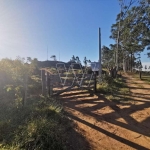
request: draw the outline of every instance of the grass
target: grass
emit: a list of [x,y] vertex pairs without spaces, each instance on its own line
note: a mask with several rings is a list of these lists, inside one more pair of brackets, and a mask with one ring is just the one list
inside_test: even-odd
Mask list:
[[64,115],[63,110],[61,104],[56,101],[55,99],[51,98],[46,98],[41,96],[39,97],[35,97],[28,99],[28,104],[23,108],[18,108],[18,109],[12,105],[6,105],[0,104],[1,108],[0,113],[0,149],[4,150],[8,149],[17,150],[23,149],[27,150],[34,150],[32,149],[41,150],[49,149],[54,150],[62,150],[69,149],[68,142],[70,137],[69,136],[68,131],[72,130],[74,125],[71,120],[70,120]]
[[[20,88],[18,93],[14,90],[12,81],[12,85],[0,85],[0,144],[0,149],[3,150],[48,150],[46,149],[55,150],[77,150],[75,149],[85,150],[85,148],[88,143],[83,137],[83,136],[76,131],[77,128],[75,123],[68,117],[64,111],[62,106],[57,99],[51,97],[47,97],[39,96],[39,93],[41,93],[41,80],[39,75],[31,75],[28,80],[28,95],[27,102],[25,106],[22,105],[23,95],[24,97],[24,91]],[[85,143],[83,147],[82,142]]]
[[142,79],[141,80],[149,84],[150,84],[150,75],[142,75]]
[[[147,73],[149,72],[142,72],[142,76],[140,77],[142,77],[141,80],[145,82],[146,83],[150,84],[150,74]],[[127,73],[137,79],[140,79],[139,75],[139,73]]]
[[125,81],[121,78],[119,78],[113,79],[109,77],[105,77],[102,83],[101,84],[97,84],[97,88],[99,92],[104,94],[107,99],[112,100],[118,102],[124,101],[124,102],[129,100],[129,98],[130,92],[129,87],[126,86]]

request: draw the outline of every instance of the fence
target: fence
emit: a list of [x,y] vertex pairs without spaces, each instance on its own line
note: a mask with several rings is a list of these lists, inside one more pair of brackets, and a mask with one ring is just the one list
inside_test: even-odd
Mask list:
[[51,96],[58,95],[66,91],[68,91],[76,87],[80,89],[85,89],[91,91],[96,92],[96,74],[92,73],[93,74],[82,74],[78,73],[74,74],[65,74],[65,72],[56,74],[52,74],[52,73],[44,69],[41,69],[41,73],[42,89],[42,95],[47,95],[47,94]]

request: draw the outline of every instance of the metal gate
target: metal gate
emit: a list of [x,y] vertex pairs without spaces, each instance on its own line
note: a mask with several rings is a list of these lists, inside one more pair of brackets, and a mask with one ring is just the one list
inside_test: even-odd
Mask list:
[[[56,66],[56,71],[54,74],[50,72],[47,70],[41,70],[42,82],[42,93],[45,94],[46,92],[46,90],[49,95],[58,95],[66,91],[68,91],[74,88],[81,89],[85,89],[91,91],[95,91],[96,89],[96,76],[93,71],[90,75],[89,73],[88,75],[87,68],[82,68],[81,64],[77,63],[71,63],[71,65],[67,68],[64,63],[57,63]],[[44,76],[45,74],[45,78],[44,80]],[[45,89],[44,87],[45,85]]]

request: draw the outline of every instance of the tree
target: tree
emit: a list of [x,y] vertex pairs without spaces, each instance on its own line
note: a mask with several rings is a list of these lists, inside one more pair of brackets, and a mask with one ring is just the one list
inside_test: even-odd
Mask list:
[[8,92],[11,91],[11,93],[14,93],[11,96],[12,100],[14,98],[16,101],[17,106],[20,106],[21,104],[25,105],[26,103],[28,87],[28,80],[34,72],[37,66],[37,60],[36,58],[32,60],[33,59],[26,59],[32,61],[29,63],[25,62],[25,59],[20,57],[18,57],[14,60],[8,59],[2,59],[0,62],[0,93],[2,93],[4,89]]
[[32,60],[31,57],[27,57],[27,63],[31,63]]
[[[130,68],[132,72],[132,68],[134,55],[135,53],[143,51],[145,47],[149,45],[150,43],[149,37],[150,33],[150,23],[148,18],[150,17],[149,14],[149,8],[150,10],[149,1],[147,0],[142,0],[138,2],[137,1],[130,0],[128,7],[124,5],[122,0],[121,3],[121,7],[122,7],[121,11],[122,12],[117,15],[116,24],[113,24],[111,28],[111,33],[112,33],[110,37],[111,38],[118,41],[117,44],[117,49],[116,56],[118,57],[122,57],[123,59],[121,60],[124,60],[120,62],[117,60],[116,59],[117,63],[123,63],[124,72],[126,69],[127,60],[131,59],[131,61]],[[137,2],[136,4],[137,5],[130,8],[130,6],[135,2]],[[119,36],[118,34],[119,31]],[[118,56],[121,55],[123,56]]]
[[115,59],[115,64],[118,71],[118,56],[119,50],[120,36],[121,26],[121,22],[124,18],[125,17],[127,12],[131,6],[136,0],[130,0],[128,6],[125,5],[125,1],[121,0],[119,0],[120,4],[121,7],[120,12],[117,16],[117,20],[116,18],[117,24],[113,27],[116,27],[117,30],[116,31],[114,30],[112,30],[112,33],[114,31],[116,32],[114,37],[115,37],[116,42],[116,46]]
[[81,62],[78,56],[77,55],[75,60],[77,64],[78,62],[80,65]]
[[54,61],[56,61],[56,55],[53,55],[49,58],[53,58]]
[[83,62],[85,67],[87,67],[87,64],[92,62],[90,61],[92,60],[88,60],[85,56]]
[[150,52],[147,53],[148,58],[150,58]]
[[114,65],[113,61],[114,63],[114,51],[109,48],[105,46],[103,46],[101,50],[102,52],[102,61],[103,67],[107,68]]

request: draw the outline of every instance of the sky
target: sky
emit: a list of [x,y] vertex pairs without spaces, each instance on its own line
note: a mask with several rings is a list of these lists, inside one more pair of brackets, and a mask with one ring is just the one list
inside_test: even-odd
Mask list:
[[[101,45],[109,46],[115,42],[109,38],[110,34],[111,26],[115,22],[116,16],[119,12],[120,8],[118,0],[0,0],[0,59],[5,57],[14,59],[18,56],[27,58],[25,57],[37,58],[41,61],[47,60],[47,55],[49,61],[52,55],[56,55],[57,60],[68,62],[73,55],[79,56],[81,62],[85,56],[92,61],[98,61],[99,52],[98,29],[101,28]],[[145,51],[142,55],[142,61],[146,62],[150,61],[145,54],[147,53]],[[46,54],[48,49],[48,55]]]

